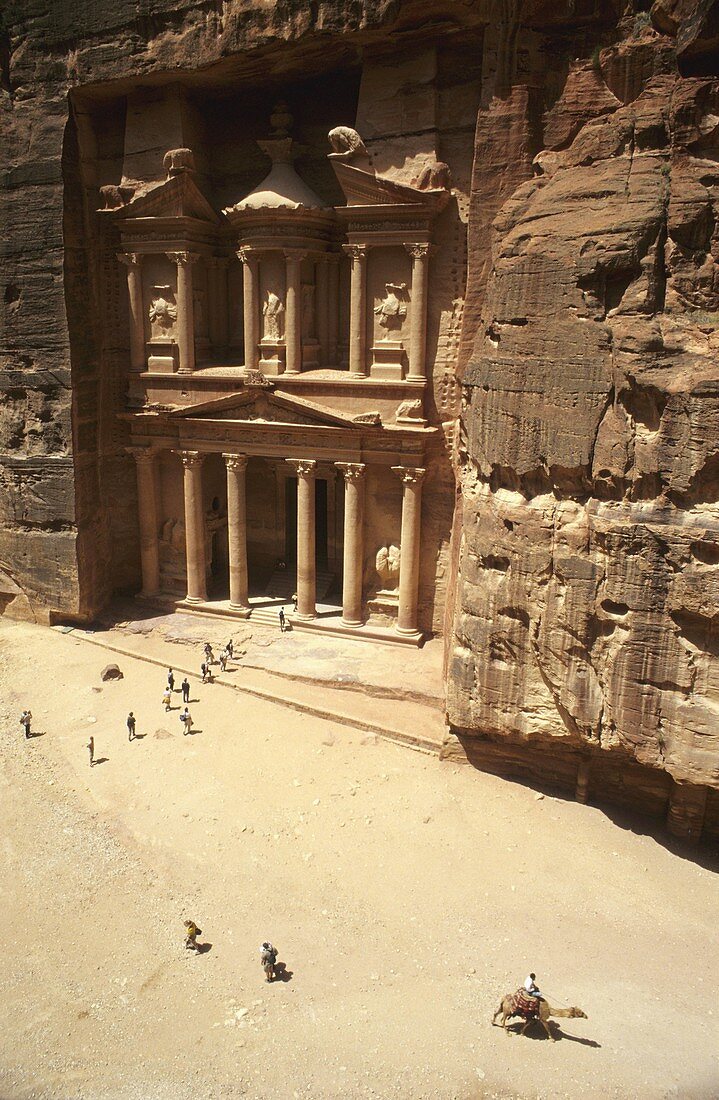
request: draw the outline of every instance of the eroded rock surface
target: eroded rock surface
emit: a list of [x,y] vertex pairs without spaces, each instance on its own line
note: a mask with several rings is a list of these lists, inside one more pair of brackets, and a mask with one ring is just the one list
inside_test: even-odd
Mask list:
[[471,758],[571,788],[581,771],[580,794],[611,798],[660,812],[669,799],[672,826],[683,834],[714,828],[719,784],[719,611],[719,457],[717,429],[719,318],[719,86],[713,77],[680,75],[675,42],[653,30],[645,17],[616,46],[602,51],[594,65],[575,64],[556,103],[544,117],[545,149],[535,157],[535,176],[517,188],[495,217],[492,263],[477,339],[464,378],[463,438],[460,453],[464,516],[454,642],[448,680],[448,718]]

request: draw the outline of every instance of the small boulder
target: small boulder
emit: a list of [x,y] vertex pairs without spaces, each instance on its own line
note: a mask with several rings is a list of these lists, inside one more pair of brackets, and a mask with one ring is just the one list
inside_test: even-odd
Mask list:
[[124,678],[122,672],[117,664],[109,664],[101,671],[101,680],[104,682],[112,680],[119,680]]

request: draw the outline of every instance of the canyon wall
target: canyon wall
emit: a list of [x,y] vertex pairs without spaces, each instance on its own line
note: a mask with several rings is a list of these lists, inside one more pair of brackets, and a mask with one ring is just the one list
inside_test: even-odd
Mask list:
[[[511,192],[491,220],[491,263],[474,275],[484,289],[463,377],[464,401],[459,459],[463,514],[454,638],[448,664],[449,757],[464,753],[480,767],[523,776],[588,797],[668,813],[672,831],[693,838],[717,831],[719,803],[719,435],[719,85],[710,70],[718,61],[709,12],[656,6],[618,21],[613,42],[571,62],[560,97],[535,120],[533,147],[525,91],[515,85],[479,119],[475,171],[493,128],[512,148],[506,163],[516,166]],[[478,184],[477,207],[486,211],[486,185]],[[531,174],[515,179],[533,151]]]

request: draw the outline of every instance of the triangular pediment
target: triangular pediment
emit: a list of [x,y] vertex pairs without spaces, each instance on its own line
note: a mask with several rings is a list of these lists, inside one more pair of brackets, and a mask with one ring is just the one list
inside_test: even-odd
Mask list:
[[434,214],[445,206],[450,196],[447,189],[423,190],[376,175],[353,166],[343,161],[330,158],[334,171],[346,198],[348,206],[415,206]]
[[220,217],[200,189],[191,172],[181,172],[144,194],[139,196],[117,211],[115,215],[116,220],[121,222],[127,219],[142,218],[190,218],[215,224],[220,221]]
[[169,416],[179,419],[197,419],[217,421],[252,422],[293,426],[314,426],[356,428],[361,426],[351,418],[317,404],[273,388],[270,384],[252,386],[233,394],[173,411]]

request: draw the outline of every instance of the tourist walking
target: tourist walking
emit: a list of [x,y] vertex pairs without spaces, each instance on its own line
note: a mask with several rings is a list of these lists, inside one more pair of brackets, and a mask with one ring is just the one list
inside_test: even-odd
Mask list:
[[226,651],[229,659],[233,659],[234,651],[231,637],[226,646]]
[[182,682],[181,686],[182,694],[182,699],[183,703],[189,703],[190,699],[190,685],[189,681],[186,676]]
[[292,595],[293,609],[294,613],[297,613],[298,603],[298,596],[296,592]]
[[193,721],[187,705],[184,710],[180,715],[180,720],[183,725],[183,735],[187,735],[191,733]]
[[94,740],[93,736],[90,736],[89,741],[87,747],[89,751],[89,759],[91,768],[94,764]]
[[133,712],[130,712],[127,718],[128,740],[131,741],[135,738],[136,722]]
[[211,664],[215,663],[214,653],[213,652],[212,647],[208,641],[204,647],[204,652],[207,663],[211,665]]
[[25,738],[28,739],[32,736],[31,731],[32,713],[28,710],[23,710],[20,720],[20,724],[24,727]]
[[196,941],[198,936],[202,934],[202,932],[193,920],[184,920],[185,934],[185,947],[199,953],[200,948]]
[[281,632],[284,633],[286,624],[284,611],[283,607],[280,607],[278,614],[280,625]]
[[163,703],[164,703],[166,712],[171,711],[172,693],[168,686],[163,693]]
[[222,672],[226,672],[227,658],[227,654],[226,650],[220,651],[219,660],[220,668]]
[[172,668],[168,668],[167,684],[168,687],[171,692],[174,690],[174,684],[175,680],[174,675]]
[[272,981],[275,976],[275,966],[278,954],[277,950],[269,941],[263,943],[260,948],[261,960],[261,964],[265,973],[267,983]]

